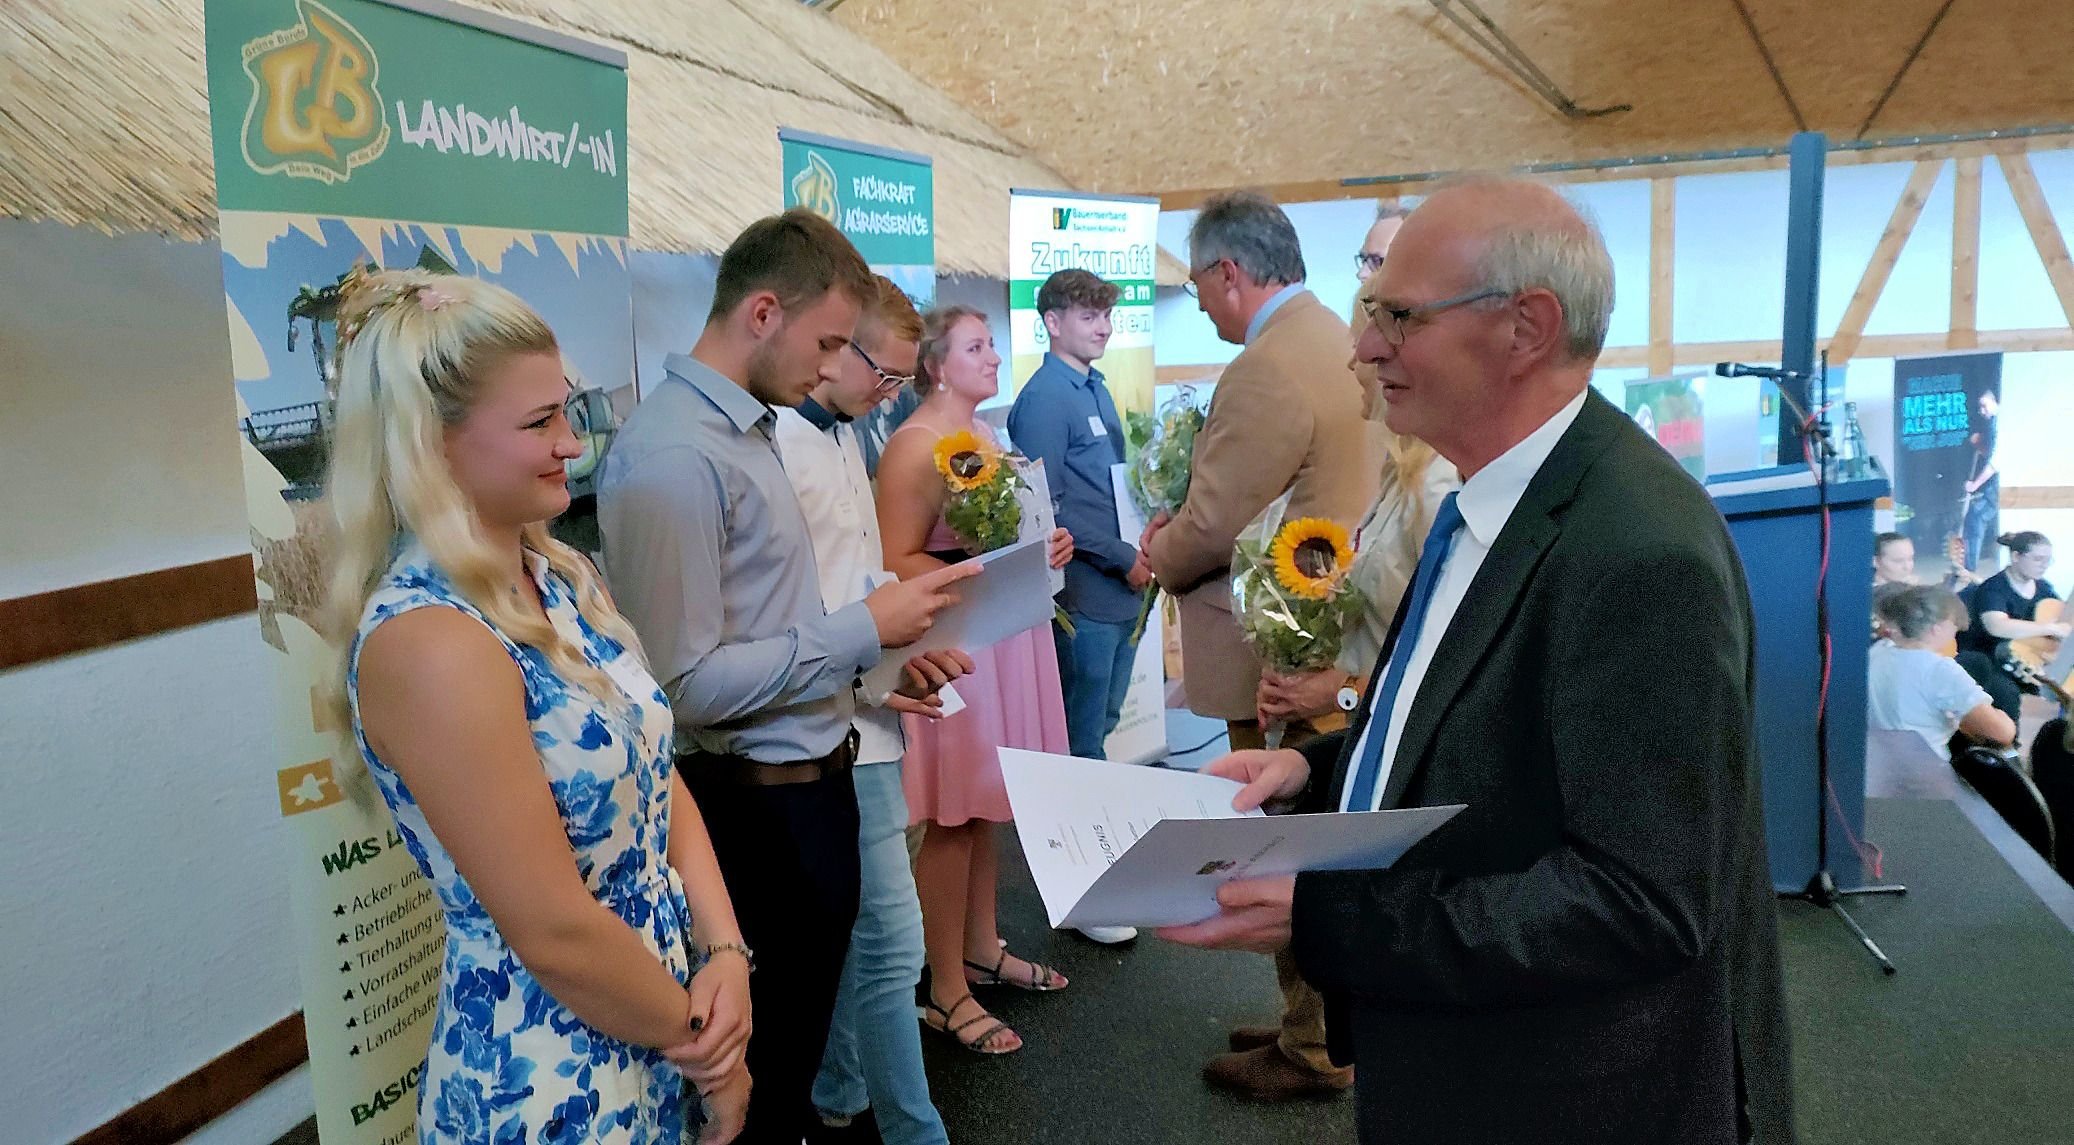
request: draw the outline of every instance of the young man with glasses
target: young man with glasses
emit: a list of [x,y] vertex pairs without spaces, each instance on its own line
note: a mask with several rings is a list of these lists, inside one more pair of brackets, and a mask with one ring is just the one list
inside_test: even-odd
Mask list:
[[[1213,197],[1190,228],[1191,292],[1224,340],[1245,346],[1217,380],[1206,422],[1195,441],[1189,495],[1171,521],[1161,514],[1148,527],[1141,547],[1161,586],[1178,595],[1185,687],[1189,709],[1226,721],[1234,750],[1263,748],[1265,734],[1257,718],[1261,664],[1244,640],[1232,612],[1228,576],[1235,539],[1273,500],[1290,491],[1289,517],[1324,517],[1353,528],[1376,497],[1381,470],[1360,384],[1349,366],[1354,342],[1348,325],[1304,287],[1305,263],[1295,229],[1283,211],[1263,195],[1245,192]],[[1212,1059],[1203,1071],[1208,1082],[1263,1100],[1284,1100],[1347,1089],[1354,1074],[1328,1060],[1322,1001],[1284,955],[1276,963],[1285,1006],[1277,1027],[1233,1030],[1231,1052]],[[1330,717],[1290,722],[1283,743],[1290,748],[1345,722],[1337,710]]]

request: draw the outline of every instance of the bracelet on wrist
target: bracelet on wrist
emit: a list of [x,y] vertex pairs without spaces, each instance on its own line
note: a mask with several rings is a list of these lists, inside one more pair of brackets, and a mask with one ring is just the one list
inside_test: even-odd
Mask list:
[[753,972],[755,968],[755,961],[753,951],[743,943],[737,942],[708,944],[702,948],[708,962],[718,954],[730,952],[737,954],[743,959],[749,970]]

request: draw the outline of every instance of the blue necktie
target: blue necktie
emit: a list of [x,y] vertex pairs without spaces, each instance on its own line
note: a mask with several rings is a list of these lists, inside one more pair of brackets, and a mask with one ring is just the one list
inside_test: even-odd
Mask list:
[[1463,521],[1457,502],[1458,493],[1449,493],[1443,500],[1426,539],[1413,580],[1411,601],[1391,654],[1380,692],[1371,710],[1364,749],[1351,779],[1351,794],[1347,804],[1348,810],[1365,811],[1372,807],[1395,702],[1412,654],[1416,648],[1438,579],[1438,572]]

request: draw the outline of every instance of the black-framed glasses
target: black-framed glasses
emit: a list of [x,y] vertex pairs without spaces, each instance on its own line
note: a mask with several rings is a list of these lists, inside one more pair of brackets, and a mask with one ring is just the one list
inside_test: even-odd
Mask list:
[[1386,307],[1374,298],[1364,298],[1361,303],[1363,310],[1388,345],[1394,348],[1402,346],[1407,336],[1406,323],[1415,319],[1423,320],[1448,309],[1496,298],[1507,297],[1509,292],[1494,288],[1485,288],[1462,295],[1410,307]]
[[1365,279],[1381,269],[1384,264],[1386,256],[1380,253],[1361,251],[1354,256],[1356,267],[1357,277]]
[[879,393],[891,393],[916,381],[916,375],[911,374],[905,375],[894,374],[880,367],[855,341],[847,344],[877,376],[880,380],[876,389]]
[[1200,288],[1196,278],[1228,260],[1221,259],[1206,266],[1193,270],[1182,288],[1187,296],[1194,298],[1200,298]]

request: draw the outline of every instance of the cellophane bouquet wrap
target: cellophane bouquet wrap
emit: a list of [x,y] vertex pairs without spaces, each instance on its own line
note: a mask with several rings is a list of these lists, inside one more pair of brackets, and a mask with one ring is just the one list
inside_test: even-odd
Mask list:
[[[1338,659],[1347,625],[1358,617],[1361,601],[1348,576],[1355,555],[1346,527],[1330,519],[1288,516],[1289,492],[1273,501],[1237,538],[1231,569],[1232,610],[1246,641],[1267,668],[1284,675],[1304,674],[1331,667]],[[1286,726],[1277,720],[1265,730],[1268,747],[1278,747]]]
[[1148,520],[1162,512],[1170,515],[1178,510],[1185,499],[1189,484],[1194,441],[1207,418],[1206,407],[1192,387],[1184,386],[1162,406],[1155,418],[1147,419],[1141,414],[1131,414],[1132,430],[1145,436],[1127,473],[1130,491]]
[[[1017,493],[1027,486],[1012,458],[967,429],[940,437],[933,450],[934,465],[948,491],[942,516],[965,550],[975,556],[1014,544],[1020,539],[1023,513]],[[1055,610],[1055,618],[1070,636],[1074,630],[1063,610]]]
[[[1174,515],[1185,501],[1189,486],[1195,438],[1207,420],[1207,407],[1192,387],[1183,386],[1161,406],[1155,417],[1133,412],[1129,417],[1128,434],[1137,450],[1125,474],[1129,491],[1148,521],[1160,514]],[[1132,638],[1133,644],[1141,637],[1160,590],[1156,584],[1146,587]]]

